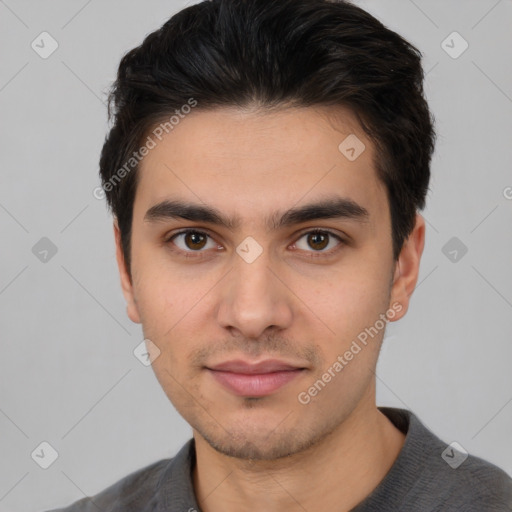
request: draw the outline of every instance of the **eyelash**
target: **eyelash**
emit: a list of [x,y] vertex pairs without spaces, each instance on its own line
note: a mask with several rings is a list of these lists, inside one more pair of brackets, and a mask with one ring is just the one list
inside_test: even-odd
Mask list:
[[[337,253],[346,243],[344,239],[337,234],[327,229],[322,229],[316,228],[301,233],[296,240],[298,241],[306,235],[313,234],[326,234],[336,239],[339,243],[335,248],[325,252],[321,251],[306,251],[311,253],[308,257],[312,258],[323,257],[330,257]],[[190,229],[184,229],[169,236],[163,241],[167,244],[171,243],[178,235],[193,233],[205,236],[211,239],[214,239],[211,235],[204,231],[188,228]],[[184,254],[186,258],[203,258],[203,255],[206,251],[201,250],[197,251],[187,251],[177,248],[172,244],[171,250],[177,253]]]

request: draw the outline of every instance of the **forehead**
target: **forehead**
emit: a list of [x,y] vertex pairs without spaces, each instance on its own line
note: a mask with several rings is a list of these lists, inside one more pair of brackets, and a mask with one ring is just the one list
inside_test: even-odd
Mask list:
[[229,108],[223,108],[207,111],[195,110],[158,139],[150,132],[155,144],[140,164],[135,206],[143,216],[147,208],[170,197],[208,204],[243,217],[245,212],[267,217],[269,212],[335,193],[364,205],[370,212],[373,208],[382,208],[386,195],[382,183],[378,180],[374,166],[374,147],[351,112],[343,109],[314,108],[296,108],[267,113]]

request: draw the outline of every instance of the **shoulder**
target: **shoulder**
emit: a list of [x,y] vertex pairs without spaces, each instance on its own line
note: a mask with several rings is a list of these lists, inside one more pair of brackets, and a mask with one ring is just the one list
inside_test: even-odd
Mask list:
[[[156,498],[155,491],[165,470],[173,459],[163,459],[133,472],[108,487],[99,493],[91,497],[85,497],[64,508],[54,509],[47,512],[98,512],[99,509],[103,512],[114,512],[147,511],[152,510],[151,504],[152,500]],[[140,506],[144,504],[144,509]]]
[[381,408],[382,412],[407,436],[403,449],[389,475],[384,497],[389,494],[389,485],[405,487],[400,497],[400,510],[410,510],[413,506],[415,510],[481,512],[512,512],[512,478],[504,471],[486,460],[469,454],[457,443],[448,444],[435,435],[410,411],[399,409]]
[[454,469],[447,464],[439,472],[436,478],[436,487],[440,490],[439,501],[442,506],[441,510],[451,510],[456,508],[467,511],[512,512],[512,479],[506,472],[487,461],[475,456],[468,455],[466,460],[458,467]]

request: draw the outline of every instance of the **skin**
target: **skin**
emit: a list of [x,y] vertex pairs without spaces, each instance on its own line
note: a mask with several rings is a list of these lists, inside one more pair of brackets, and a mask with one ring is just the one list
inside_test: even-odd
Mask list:
[[[257,511],[350,510],[376,487],[394,463],[405,437],[375,406],[375,370],[384,328],[306,404],[300,403],[298,394],[308,390],[364,331],[395,305],[393,322],[405,315],[417,280],[425,235],[425,221],[418,213],[415,228],[403,246],[398,262],[393,261],[390,216],[385,187],[376,177],[373,145],[348,109],[293,108],[265,114],[231,108],[192,112],[143,158],[133,211],[131,279],[125,265],[118,227],[114,222],[120,278],[130,320],[142,324],[144,335],[161,351],[151,365],[164,391],[193,430],[197,456],[193,477],[196,496],[203,512]],[[274,357],[306,368],[299,376],[268,396],[257,398],[237,396],[217,382],[205,367],[236,358],[257,361]],[[266,229],[265,217],[335,195],[353,200],[368,210],[368,219],[317,219],[275,230]],[[235,230],[203,222],[177,219],[144,220],[147,209],[168,198],[213,206],[227,216],[240,216],[240,226]],[[350,134],[355,134],[367,147],[355,161],[349,161],[337,147]],[[248,264],[235,250],[250,235],[263,248],[260,257]],[[307,232],[314,228],[329,230],[343,238],[343,243],[332,237],[319,249]],[[201,247],[183,235],[168,239],[182,228],[195,228],[208,234]]]

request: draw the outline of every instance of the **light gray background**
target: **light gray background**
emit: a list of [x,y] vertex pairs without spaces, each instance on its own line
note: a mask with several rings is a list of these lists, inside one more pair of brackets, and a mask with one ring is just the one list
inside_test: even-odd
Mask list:
[[[0,0],[0,134],[1,148],[0,224],[1,228],[0,313],[1,352],[0,367],[0,511],[23,511],[51,509],[97,492],[132,471],[176,452],[192,433],[164,395],[150,367],[143,366],[131,353],[142,340],[142,330],[127,319],[115,262],[111,221],[103,201],[93,198],[92,190],[98,186],[97,163],[106,129],[105,91],[114,78],[120,57],[187,3],[183,1],[54,1]],[[357,2],[416,45],[424,54],[427,96],[437,121],[438,138],[426,216],[428,228],[420,279],[408,316],[398,323],[389,325],[378,371],[378,404],[410,408],[447,443],[454,441],[512,473],[512,371],[512,235],[512,97],[511,42],[512,2],[491,0],[369,0]],[[48,31],[60,46],[49,58],[43,60],[30,46],[42,31]],[[41,469],[30,455],[45,440],[60,454],[48,469]],[[455,60],[440,45],[455,30],[469,43],[469,48]],[[55,244],[59,251],[44,264],[32,253],[33,246],[44,236]],[[454,235],[469,248],[466,254],[453,263],[441,250]]]

